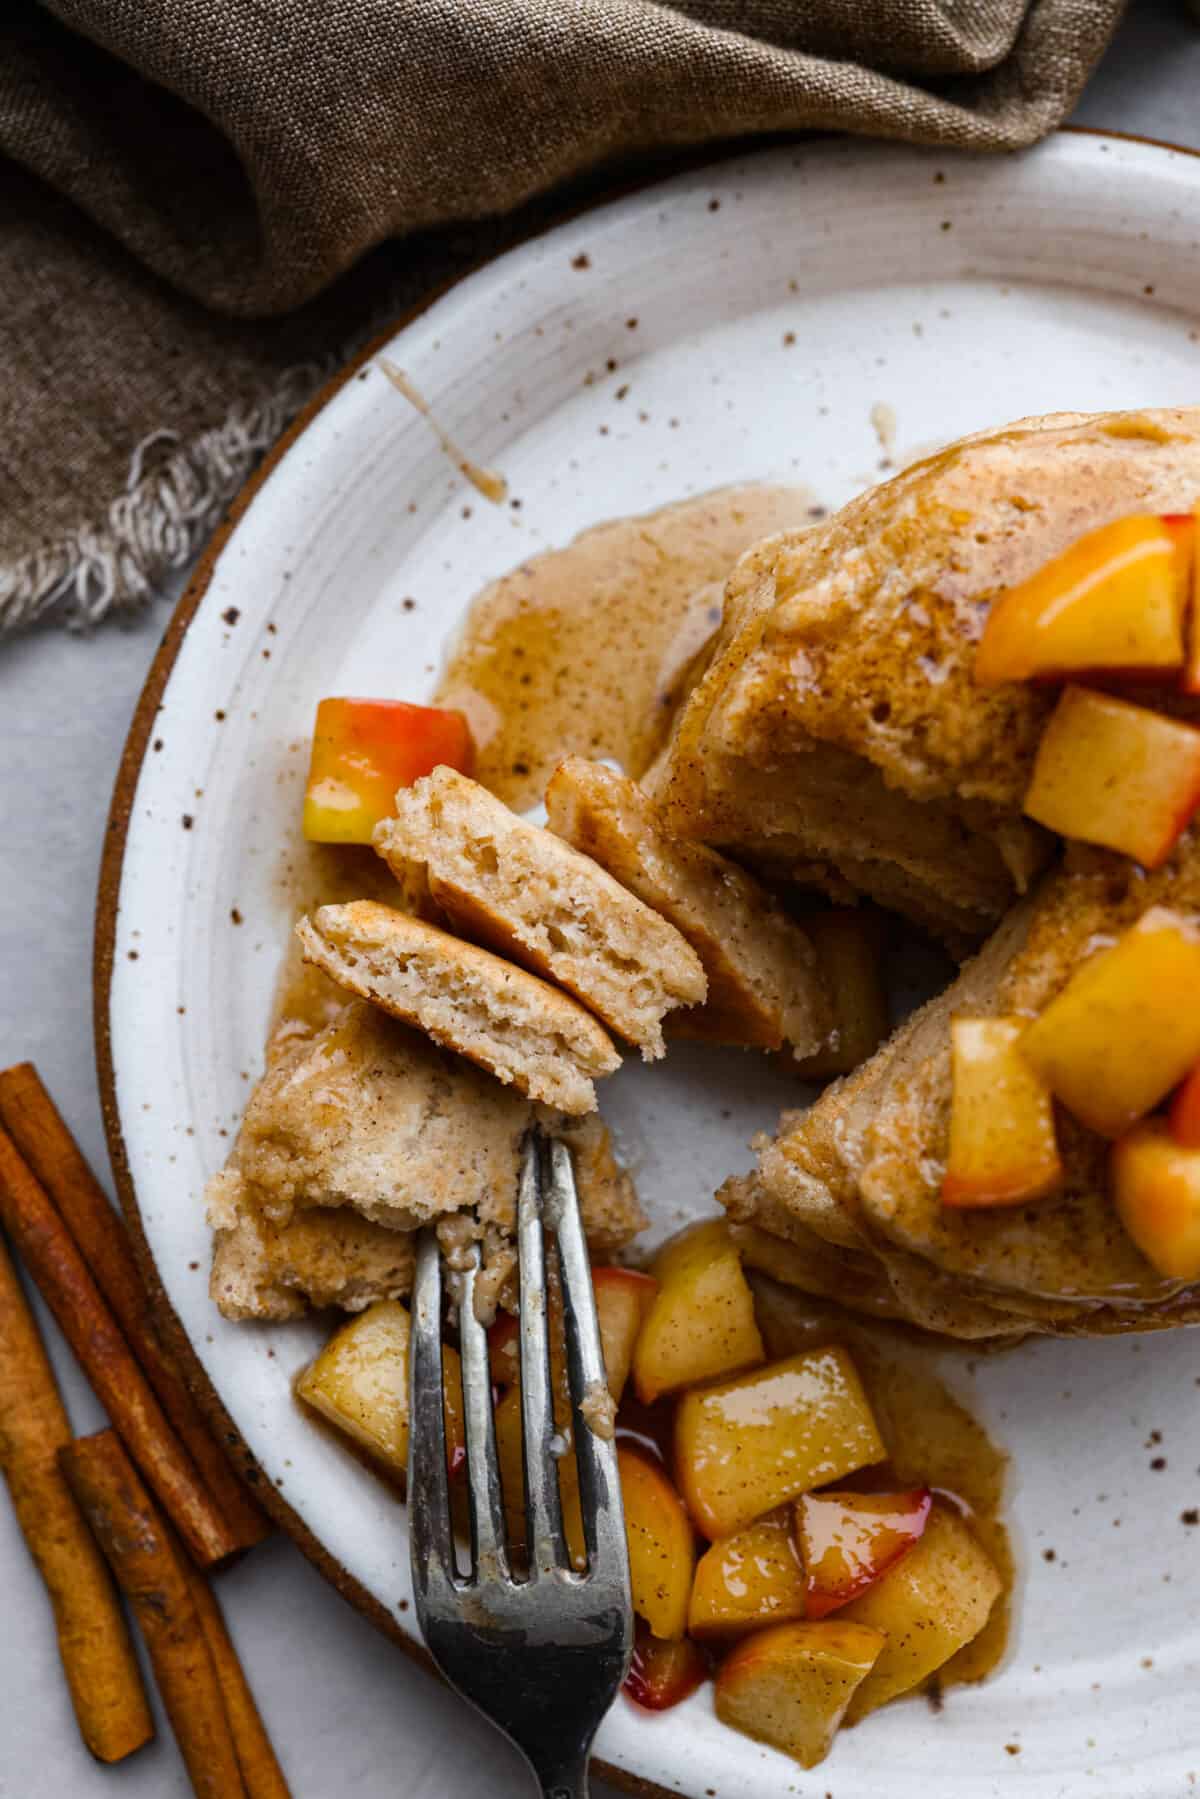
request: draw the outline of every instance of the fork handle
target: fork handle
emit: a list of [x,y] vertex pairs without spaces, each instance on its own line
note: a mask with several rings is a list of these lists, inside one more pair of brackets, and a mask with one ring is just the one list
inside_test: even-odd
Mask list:
[[580,1759],[567,1765],[550,1768],[534,1766],[544,1799],[589,1799],[590,1787],[586,1751]]

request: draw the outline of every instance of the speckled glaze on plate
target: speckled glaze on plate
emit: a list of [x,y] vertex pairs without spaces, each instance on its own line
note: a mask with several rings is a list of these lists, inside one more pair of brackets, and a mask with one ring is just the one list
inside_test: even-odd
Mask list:
[[[165,1317],[206,1402],[256,1461],[282,1521],[352,1601],[414,1651],[404,1511],[379,1482],[298,1413],[289,1385],[325,1326],[229,1326],[209,1306],[202,1184],[222,1159],[256,1070],[288,913],[278,869],[297,816],[315,700],[331,690],[425,697],[470,597],[493,575],[594,522],[743,478],[802,479],[835,505],[911,451],[1028,413],[1191,401],[1197,393],[1200,159],[1164,146],[1069,132],[1020,157],[968,160],[867,145],[814,142],[694,171],[574,220],[472,275],[382,344],[469,456],[507,476],[508,500],[494,507],[468,484],[370,354],[313,406],[246,491],[173,621],[136,717],[117,788],[97,918],[97,1035],[110,1141],[125,1205],[139,1229]],[[829,1761],[811,1774],[716,1723],[709,1689],[658,1717],[618,1701],[598,1740],[605,1773],[641,1790],[706,1795],[1052,1799],[1180,1799],[1200,1770],[1196,1580],[1200,1565],[1196,1340],[1185,1332],[1134,1340],[1036,1344],[994,1359],[944,1358],[950,1379],[1015,1457],[1011,1517],[1023,1572],[1009,1661],[985,1687],[957,1692],[937,1715],[920,1699],[890,1708],[839,1740]],[[718,1178],[749,1163],[747,1141],[795,1091],[750,1059],[679,1045],[661,1067],[626,1066],[604,1098],[659,1235],[708,1206]]]

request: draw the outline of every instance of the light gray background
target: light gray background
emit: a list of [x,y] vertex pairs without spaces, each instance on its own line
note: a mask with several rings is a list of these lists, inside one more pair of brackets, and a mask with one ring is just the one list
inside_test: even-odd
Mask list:
[[[93,1062],[91,1023],[91,945],[95,884],[110,790],[133,708],[168,614],[161,604],[130,628],[108,627],[87,640],[46,631],[0,649],[0,1064],[34,1059],[97,1169],[107,1173]],[[353,1789],[357,1799],[516,1799],[530,1790],[516,1757],[492,1730],[395,1650],[342,1602],[289,1543],[271,1542],[220,1581],[221,1600],[297,1799],[317,1799]],[[45,1599],[7,1505],[0,1501],[0,1794],[6,1799],[83,1799],[119,1792],[131,1799],[169,1799],[191,1791],[164,1719],[157,1743],[119,1770],[101,1770],[82,1751],[65,1696]],[[1079,122],[1200,147],[1200,32],[1182,0],[1147,0],[1135,5],[1076,115]],[[40,1314],[74,1423],[81,1432],[101,1426],[104,1417],[44,1313]]]

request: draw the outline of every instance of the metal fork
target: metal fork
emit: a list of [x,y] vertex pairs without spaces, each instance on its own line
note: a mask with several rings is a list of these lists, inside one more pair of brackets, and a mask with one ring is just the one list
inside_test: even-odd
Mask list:
[[[450,1683],[505,1733],[526,1757],[547,1799],[586,1799],[588,1754],[598,1727],[629,1669],[633,1626],[627,1549],[615,1445],[593,1433],[578,1409],[588,1391],[605,1391],[605,1375],[587,1253],[569,1150],[533,1131],[524,1144],[519,1188],[520,1356],[528,1571],[518,1580],[510,1564],[496,1448],[487,1337],[473,1310],[478,1247],[460,1291],[460,1338],[470,1520],[470,1557],[467,1572],[458,1570],[450,1511],[443,1407],[441,1271],[437,1238],[427,1229],[418,1241],[412,1312],[410,1443],[408,1477],[411,1561],[418,1619],[431,1654]],[[557,1239],[587,1570],[571,1570],[561,1515],[549,1343],[544,1227]]]

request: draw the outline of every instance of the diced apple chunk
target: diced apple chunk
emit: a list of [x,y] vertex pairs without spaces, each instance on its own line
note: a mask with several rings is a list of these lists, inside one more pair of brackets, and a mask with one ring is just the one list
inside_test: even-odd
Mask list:
[[1030,1202],[1054,1191],[1061,1183],[1063,1171],[1057,1147],[1051,1091],[1017,1047],[1028,1022],[1022,1018],[954,1018],[951,1024],[952,1060],[952,1099],[948,1158],[941,1191],[943,1205],[959,1208],[980,1208]]
[[666,1393],[761,1362],[764,1352],[754,1313],[754,1300],[724,1218],[696,1224],[663,1246],[652,1268],[660,1287],[643,1323],[634,1351],[633,1372],[637,1396],[647,1405]]
[[1020,1049],[1061,1102],[1084,1124],[1101,1135],[1116,1138],[1159,1103],[1200,1058],[1200,929],[1193,919],[1164,907],[1153,907],[1112,946],[1089,959],[1021,1037]]
[[882,963],[884,928],[882,916],[868,905],[806,914],[802,922],[816,950],[818,965],[832,1001],[834,1022],[827,1044],[811,1055],[796,1059],[786,1047],[782,1053],[789,1068],[804,1080],[821,1080],[852,1071],[872,1055],[889,1032],[889,1015]]
[[1166,1120],[1150,1117],[1116,1142],[1111,1152],[1114,1203],[1125,1230],[1156,1270],[1166,1278],[1190,1281],[1200,1278],[1200,1149],[1181,1147]]
[[1135,514],[1095,529],[993,603],[976,655],[974,677],[983,686],[1024,679],[1056,677],[1086,671],[1149,672],[1178,669],[1183,659],[1181,590],[1187,565],[1187,547],[1161,517]]
[[1170,1129],[1175,1141],[1183,1148],[1200,1150],[1200,1066],[1196,1066],[1183,1081],[1173,1098],[1169,1113]]
[[932,1509],[932,1494],[927,1487],[902,1493],[823,1492],[804,1495],[796,1504],[796,1527],[804,1564],[806,1615],[816,1620],[847,1604],[883,1576],[921,1539]]
[[1192,694],[1200,693],[1200,544],[1197,537],[1197,528],[1200,523],[1200,501],[1191,515],[1173,515],[1165,521],[1186,538],[1189,552],[1189,576],[1184,608],[1187,625],[1187,641],[1186,658],[1180,684],[1184,692]]
[[[526,1529],[521,1390],[519,1384],[509,1387],[499,1398],[494,1415],[498,1463],[509,1544],[520,1554],[526,1548]],[[557,1461],[560,1500],[565,1538],[572,1566],[578,1571],[587,1567],[586,1541],[583,1530],[579,1481],[570,1406],[557,1391],[554,1398],[555,1423],[566,1449]]]
[[[389,1473],[403,1481],[406,1477],[409,1437],[409,1360],[410,1317],[406,1308],[397,1301],[380,1301],[338,1329],[312,1364],[300,1374],[295,1386],[299,1397],[369,1452]],[[460,1360],[454,1347],[443,1346],[447,1454],[453,1472],[465,1456]]]
[[759,1626],[796,1620],[805,1617],[805,1573],[792,1531],[792,1519],[786,1510],[771,1514],[712,1544],[695,1566],[687,1630],[698,1638],[734,1636]]
[[635,1703],[648,1710],[659,1711],[671,1708],[686,1699],[706,1678],[708,1668],[702,1649],[688,1637],[665,1639],[653,1636],[643,1621],[638,1618],[635,1625],[635,1643],[629,1672],[623,1688]]
[[1066,688],[1043,731],[1024,805],[1025,814],[1061,835],[1121,851],[1150,869],[1163,863],[1200,804],[1200,729],[1125,701],[1080,687]]
[[717,1716],[730,1727],[783,1751],[808,1769],[825,1759],[852,1698],[882,1654],[885,1640],[879,1629],[840,1620],[820,1623],[782,1624],[757,1632],[738,1645],[721,1666],[715,1683],[714,1703]]
[[719,1385],[686,1393],[678,1404],[675,1431],[675,1462],[678,1487],[699,1530],[710,1539],[726,1536],[801,1493],[883,1459],[885,1450],[858,1373],[846,1349],[826,1344]]
[[473,744],[469,728],[462,713],[396,701],[336,697],[322,700],[318,705],[303,812],[303,835],[314,842],[370,844],[375,825],[394,813],[394,793],[443,763],[469,774],[473,761]]
[[658,1291],[658,1283],[653,1277],[639,1271],[612,1266],[600,1266],[592,1270],[593,1287],[608,1387],[614,1403],[620,1403],[631,1368],[635,1346],[643,1323]]
[[517,1317],[509,1312],[499,1311],[488,1331],[489,1366],[493,1385],[503,1391],[519,1381],[519,1325]]
[[624,1445],[617,1451],[629,1553],[633,1607],[655,1637],[670,1639],[682,1637],[686,1630],[695,1556],[693,1530],[685,1507],[662,1469],[636,1451]]
[[839,1612],[840,1619],[866,1625],[882,1633],[887,1641],[872,1669],[853,1696],[846,1716],[853,1723],[888,1701],[918,1686],[982,1630],[1003,1586],[994,1563],[959,1515],[940,1503],[934,1505],[922,1537],[890,1571]]

